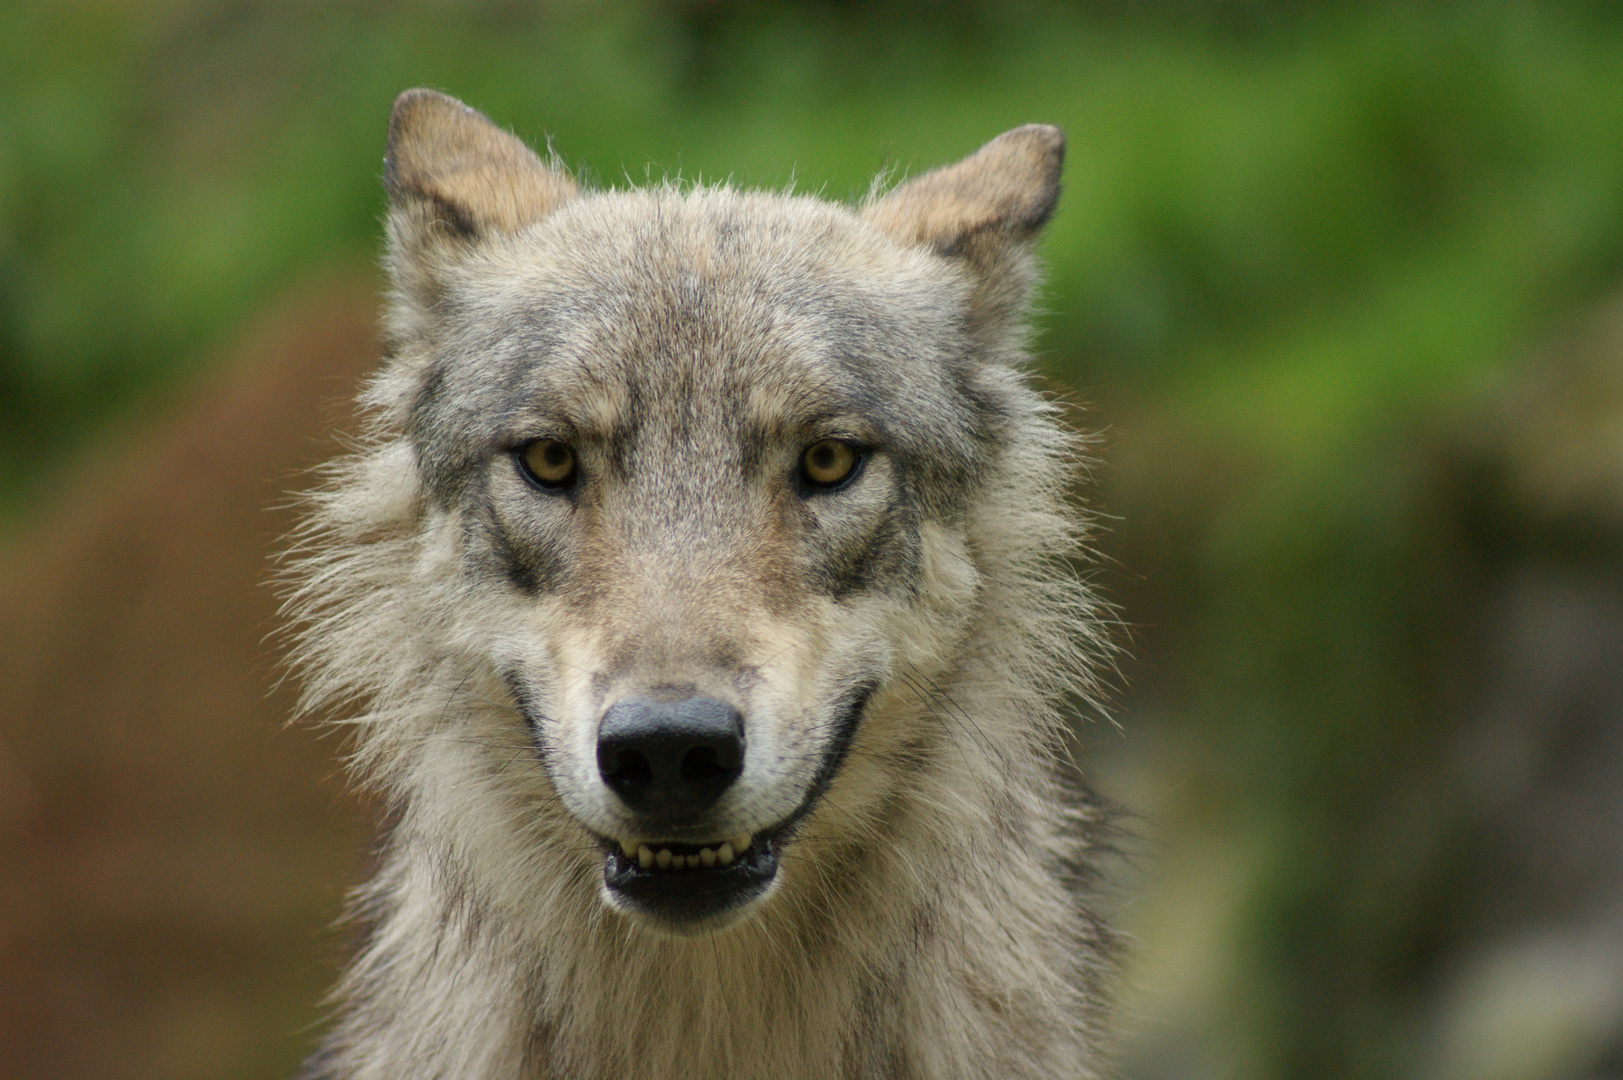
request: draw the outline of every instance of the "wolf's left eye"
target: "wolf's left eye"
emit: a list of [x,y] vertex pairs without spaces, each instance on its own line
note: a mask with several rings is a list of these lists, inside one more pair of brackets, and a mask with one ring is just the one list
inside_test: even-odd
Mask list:
[[845,442],[833,439],[823,439],[806,448],[801,460],[801,474],[807,486],[816,489],[832,489],[844,484],[853,476],[863,457],[856,448]]
[[555,439],[543,438],[528,443],[518,451],[517,458],[521,470],[530,481],[544,488],[556,489],[568,486],[575,476],[576,464],[574,452],[567,444]]

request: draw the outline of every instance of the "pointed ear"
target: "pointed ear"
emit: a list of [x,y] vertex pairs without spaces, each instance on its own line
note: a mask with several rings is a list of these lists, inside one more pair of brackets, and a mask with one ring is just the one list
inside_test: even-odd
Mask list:
[[569,176],[545,164],[517,138],[493,125],[486,117],[453,98],[432,90],[414,88],[399,95],[390,116],[383,182],[391,200],[391,239],[396,247],[410,252],[444,240],[471,241],[495,233],[512,233],[548,215],[577,191]]
[[1058,127],[1030,124],[1000,135],[963,160],[909,180],[867,206],[861,216],[903,245],[928,247],[944,258],[962,261],[974,281],[969,314],[972,333],[982,336],[1011,327],[1022,311],[1035,274],[1029,251],[1036,236],[1052,215],[1058,199],[1065,140]]

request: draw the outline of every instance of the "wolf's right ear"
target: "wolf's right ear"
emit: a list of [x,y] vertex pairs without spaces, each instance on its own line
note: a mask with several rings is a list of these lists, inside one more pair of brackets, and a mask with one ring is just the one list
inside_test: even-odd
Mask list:
[[547,216],[577,192],[572,178],[543,162],[528,146],[458,100],[429,89],[411,89],[398,96],[390,116],[383,182],[390,197],[389,243],[397,274],[409,274],[412,269],[427,270],[450,250],[493,234],[513,233]]

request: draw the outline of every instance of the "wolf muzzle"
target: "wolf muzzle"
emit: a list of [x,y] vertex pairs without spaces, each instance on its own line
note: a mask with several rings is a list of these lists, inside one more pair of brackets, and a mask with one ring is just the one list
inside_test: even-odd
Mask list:
[[[692,696],[676,701],[635,695],[616,702],[604,712],[597,735],[597,765],[603,784],[657,833],[686,831],[698,825],[745,770],[745,719],[735,707],[710,697]],[[769,846],[744,834],[703,845],[665,842],[607,847],[604,884],[619,900],[676,933],[693,932],[710,920],[761,895],[776,874],[777,861]]]

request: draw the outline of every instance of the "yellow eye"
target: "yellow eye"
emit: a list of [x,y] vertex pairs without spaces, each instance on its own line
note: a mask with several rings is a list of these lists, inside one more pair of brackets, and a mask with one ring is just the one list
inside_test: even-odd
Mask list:
[[825,488],[837,486],[851,477],[859,461],[858,451],[840,440],[824,439],[813,444],[804,452],[801,463],[802,472],[807,482],[814,487]]
[[563,487],[574,477],[576,465],[574,453],[568,445],[555,439],[542,438],[528,444],[521,450],[521,463],[526,474],[535,482],[546,487]]

